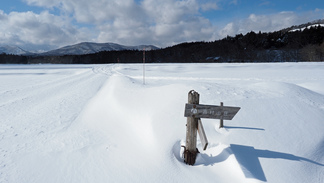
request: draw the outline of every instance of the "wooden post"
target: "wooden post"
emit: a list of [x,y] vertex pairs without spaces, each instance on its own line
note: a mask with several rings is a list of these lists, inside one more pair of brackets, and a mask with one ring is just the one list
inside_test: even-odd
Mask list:
[[197,137],[197,131],[198,131],[203,148],[203,150],[206,150],[208,143],[208,141],[200,118],[205,118],[220,119],[220,124],[219,128],[224,127],[223,120],[232,120],[237,113],[240,109],[240,107],[223,106],[223,102],[220,103],[220,106],[212,105],[203,105],[199,104],[199,95],[196,91],[192,90],[188,93],[188,102],[185,106],[184,116],[187,117],[186,132],[186,145],[181,147],[185,147],[183,154],[185,164],[193,165],[195,164],[197,153],[200,153],[196,147]]
[[[219,128],[223,128],[224,127],[223,122],[223,114],[224,116],[223,112],[224,113],[222,110],[220,120],[220,124]],[[220,103],[221,109],[223,106],[223,102]]]
[[145,85],[145,46],[143,49],[143,85]]
[[[197,154],[198,152],[196,147],[197,135],[198,122],[198,118],[195,118],[194,115],[190,117],[187,117],[186,138],[186,144],[184,154],[184,162],[187,164],[192,165],[195,163]],[[191,104],[199,104],[199,95],[196,91],[192,90],[188,93],[188,103]]]
[[203,149],[204,150],[206,150],[208,143],[208,142],[203,126],[200,118],[198,118],[198,134],[199,134]]

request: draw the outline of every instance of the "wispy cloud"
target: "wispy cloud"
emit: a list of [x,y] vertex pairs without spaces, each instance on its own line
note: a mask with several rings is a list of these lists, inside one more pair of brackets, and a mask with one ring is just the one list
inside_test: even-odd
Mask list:
[[271,4],[271,2],[267,0],[262,0],[260,4],[258,5],[261,6],[267,6]]
[[233,0],[228,4],[238,5],[239,1],[238,3],[239,0]]
[[201,4],[201,8],[203,11],[218,10],[220,9],[218,5],[216,4],[218,3],[213,2],[209,2],[207,3]]

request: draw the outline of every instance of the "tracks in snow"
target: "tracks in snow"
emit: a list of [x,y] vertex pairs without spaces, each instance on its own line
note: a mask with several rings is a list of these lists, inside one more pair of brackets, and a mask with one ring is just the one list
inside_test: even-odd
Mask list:
[[[75,66],[57,68],[57,65],[46,65],[44,66],[36,66],[32,69],[27,69],[22,66],[12,66],[12,69],[0,70],[0,72],[7,72],[0,79],[1,84],[0,89],[1,96],[0,101],[0,155],[1,159],[0,164],[0,182],[13,182],[13,180],[20,180],[15,177],[16,165],[12,163],[16,158],[29,153],[36,155],[48,151],[62,147],[61,142],[69,142],[70,145],[78,146],[88,140],[85,138],[92,138],[85,132],[82,134],[89,137],[78,139],[76,134],[71,138],[66,139],[63,134],[60,141],[54,142],[52,138],[59,133],[64,133],[76,120],[86,104],[99,90],[111,73],[109,71],[110,67],[96,66],[92,67],[86,66],[79,67]],[[20,73],[25,73],[29,72],[23,75]]]

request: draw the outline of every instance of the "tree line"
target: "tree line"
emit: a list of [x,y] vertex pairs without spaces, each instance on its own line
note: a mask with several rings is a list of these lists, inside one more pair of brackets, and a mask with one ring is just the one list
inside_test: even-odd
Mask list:
[[[324,61],[324,27],[318,26],[312,26],[308,28],[300,29],[296,27],[268,33],[256,32],[252,31],[244,35],[240,34],[233,36],[228,36],[224,39],[208,42],[203,41],[199,42],[182,43],[174,46],[156,50],[145,51],[145,61],[148,63],[194,63],[217,62],[288,62],[311,61]],[[95,64],[118,63],[139,63],[143,62],[143,51],[137,50],[124,50],[120,51],[104,51],[92,54],[78,55],[50,56],[22,56],[16,55],[0,54],[0,63],[21,64],[54,63],[52,64]]]

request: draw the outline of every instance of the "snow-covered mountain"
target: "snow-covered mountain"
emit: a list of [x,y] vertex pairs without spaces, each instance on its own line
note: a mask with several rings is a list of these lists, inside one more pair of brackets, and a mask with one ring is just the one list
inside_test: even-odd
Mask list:
[[9,54],[20,55],[24,55],[29,54],[31,53],[17,46],[4,45],[0,45],[0,54],[3,53]]
[[42,55],[76,55],[89,54],[98,52],[103,51],[111,51],[130,50],[141,50],[145,48],[147,50],[151,50],[158,49],[158,48],[152,45],[129,46],[120,45],[115,43],[100,43],[85,42],[77,44],[68,46],[42,53]]
[[312,27],[316,27],[321,26],[319,27],[324,27],[324,24],[312,24],[314,25],[310,25],[303,27],[290,30],[290,32],[298,31],[302,31],[307,28],[308,29],[310,29]]
[[324,27],[324,19],[319,19],[321,20],[317,20],[303,24],[299,25],[295,25],[285,29],[280,30],[284,32],[289,32],[302,31],[307,28],[308,29],[310,29],[312,27],[317,27],[319,26]]

